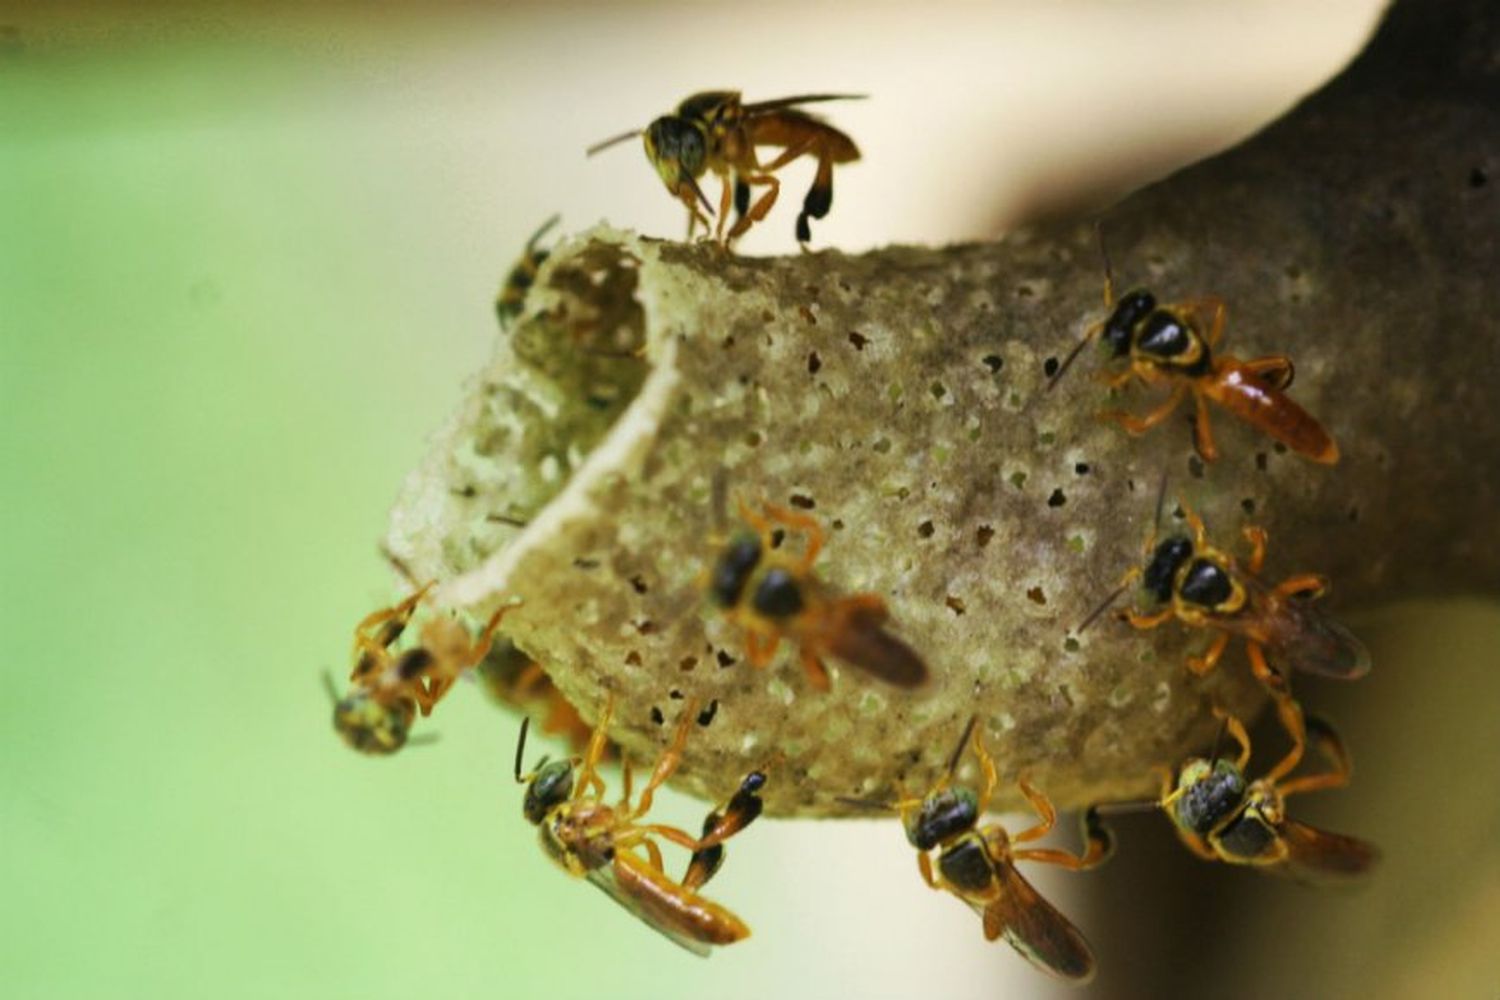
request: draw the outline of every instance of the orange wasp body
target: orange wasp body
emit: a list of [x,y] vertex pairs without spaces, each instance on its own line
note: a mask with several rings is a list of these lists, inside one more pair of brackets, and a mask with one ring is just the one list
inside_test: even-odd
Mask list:
[[1163,768],[1160,807],[1167,812],[1184,844],[1200,857],[1308,878],[1351,876],[1363,873],[1375,863],[1379,854],[1372,845],[1353,837],[1324,831],[1287,817],[1284,800],[1292,794],[1346,785],[1353,766],[1335,731],[1324,721],[1313,716],[1306,721],[1309,734],[1333,766],[1332,770],[1285,780],[1298,763],[1296,753],[1289,753],[1270,773],[1251,783],[1244,776],[1251,754],[1250,740],[1240,720],[1218,711],[1240,748],[1237,762],[1217,758],[1193,758],[1180,768],[1174,785],[1170,772]]
[[[605,787],[596,769],[608,743],[607,730],[613,706],[610,698],[584,757],[546,763],[544,759],[532,773],[523,776],[520,769],[527,727],[523,722],[515,763],[516,782],[527,784],[523,808],[527,820],[538,826],[543,851],[569,874],[585,878],[652,928],[693,953],[707,957],[711,946],[730,944],[749,936],[749,928],[733,913],[696,892],[716,873],[723,859],[723,842],[749,824],[761,811],[758,794],[766,779],[761,771],[750,772],[731,801],[708,815],[701,839],[673,827],[638,822],[651,808],[654,792],[677,768],[696,710],[689,701],[672,742],[657,763],[637,802],[631,806],[631,775],[628,760],[623,767],[623,797],[614,807],[604,804]],[[665,874],[660,849],[653,838],[669,840],[694,852],[682,882],[675,881]]]
[[[815,519],[768,504],[762,517],[740,505],[740,516],[755,530],[732,539],[715,562],[708,585],[709,594],[728,620],[745,629],[747,658],[753,666],[763,667],[770,661],[782,637],[790,636],[800,644],[802,664],[814,688],[826,691],[831,686],[822,658],[826,653],[899,687],[914,688],[926,682],[929,672],[921,657],[911,647],[883,629],[890,616],[883,600],[876,594],[837,595],[812,575],[811,568],[823,545],[823,533]],[[806,545],[800,558],[793,559],[776,550],[774,523],[805,533]]]
[[[856,98],[862,95],[805,95],[745,104],[737,91],[710,91],[690,96],[671,114],[656,119],[644,130],[633,130],[590,147],[589,155],[636,135],[643,135],[646,155],[670,193],[689,209],[689,240],[700,220],[706,228],[714,210],[697,180],[711,170],[723,182],[715,237],[727,245],[765,217],[778,198],[780,183],[774,172],[806,154],[817,158],[817,170],[796,223],[796,237],[801,244],[811,240],[809,218],[824,218],[831,207],[833,166],[858,160],[861,154],[851,138],[814,116],[795,109],[795,105]],[[755,149],[762,146],[778,147],[783,151],[767,163],[760,162]],[[732,196],[741,214],[726,236],[725,231]],[[768,188],[760,197],[750,204],[750,188]]]
[[[918,850],[918,866],[923,879],[931,888],[948,891],[965,902],[981,916],[986,940],[1003,938],[1039,970],[1079,984],[1092,978],[1096,964],[1084,936],[1015,869],[1017,860],[1054,864],[1072,870],[1086,870],[1102,864],[1112,852],[1112,839],[1092,810],[1084,815],[1086,849],[1082,856],[1051,848],[1018,846],[1045,836],[1055,825],[1056,813],[1048,798],[1022,778],[1018,785],[1039,818],[1039,824],[1012,836],[999,824],[980,825],[998,781],[997,769],[976,726],[977,718],[971,718],[941,780],[923,798],[900,801],[889,807],[900,813],[909,843]],[[984,775],[984,787],[979,794],[951,784],[966,745],[971,747]],[[854,805],[872,805],[858,800],[842,800]]]
[[1123,411],[1102,411],[1099,417],[1119,423],[1129,434],[1141,435],[1170,416],[1189,392],[1197,405],[1194,428],[1196,452],[1207,463],[1219,457],[1210,426],[1207,402],[1211,401],[1300,454],[1322,464],[1335,464],[1340,456],[1337,445],[1320,423],[1286,394],[1295,374],[1292,360],[1280,355],[1247,360],[1213,354],[1223,332],[1227,307],[1219,298],[1207,297],[1176,303],[1159,303],[1153,294],[1141,288],[1114,302],[1111,281],[1107,277],[1105,298],[1110,317],[1093,326],[1051,380],[1053,386],[1084,345],[1098,337],[1115,360],[1124,366],[1101,376],[1112,389],[1122,388],[1135,378],[1146,384],[1164,383],[1173,387],[1164,402],[1140,417]]
[[395,654],[391,648],[398,641],[433,583],[428,583],[397,605],[371,613],[356,626],[350,691],[335,703],[333,719],[335,728],[350,746],[362,752],[379,755],[392,754],[404,746],[418,711],[425,718],[445,695],[459,675],[479,663],[488,652],[502,618],[514,605],[499,608],[491,617],[476,640],[459,621],[444,615],[432,615],[421,625],[420,643]]

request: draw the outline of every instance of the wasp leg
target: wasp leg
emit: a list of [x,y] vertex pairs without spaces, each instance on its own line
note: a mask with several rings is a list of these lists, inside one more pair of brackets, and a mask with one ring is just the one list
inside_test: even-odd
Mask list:
[[[1187,300],[1177,304],[1177,308],[1187,315],[1197,330],[1204,331],[1203,336],[1209,348],[1215,348],[1221,338],[1226,321],[1227,307],[1223,300],[1212,296],[1206,296]],[[1203,322],[1207,314],[1207,323]]]
[[800,657],[801,663],[812,687],[819,692],[826,692],[830,690],[831,684],[827,669],[821,658],[817,654],[809,645],[804,644],[801,650]]
[[1116,421],[1128,433],[1135,435],[1142,434],[1159,424],[1169,416],[1181,402],[1188,388],[1185,383],[1176,387],[1161,405],[1139,417],[1123,411],[1101,411],[1098,415],[1098,419]]
[[739,788],[725,805],[709,813],[703,824],[703,841],[713,841],[712,846],[694,850],[681,884],[688,888],[699,888],[715,875],[722,865],[725,851],[722,843],[744,829],[759,816],[763,808],[763,803],[758,794],[767,779],[763,771],[753,771],[744,778]]
[[976,725],[971,736],[971,747],[980,764],[984,779],[984,784],[977,805],[977,815],[983,816],[988,809],[993,793],[998,782],[998,774],[996,765],[984,744],[981,725]]
[[764,668],[770,663],[780,642],[781,637],[779,632],[773,632],[762,642],[761,633],[752,629],[747,629],[745,642],[747,659],[751,666],[757,668]]
[[1178,497],[1177,505],[1182,511],[1192,533],[1195,550],[1201,551],[1209,548],[1206,527],[1200,516]]
[[737,217],[745,215],[749,208],[751,191],[749,185],[743,180],[742,176],[737,173],[734,178],[734,191],[733,206]]
[[664,873],[664,864],[662,855],[660,849],[653,841],[643,836],[640,841],[647,854],[649,863],[656,871]]
[[728,218],[732,195],[732,182],[728,174],[721,176],[721,194],[717,221],[715,231],[715,238],[721,245],[725,243],[724,233]]
[[1247,561],[1247,569],[1252,574],[1258,574],[1261,570],[1266,552],[1268,537],[1266,530],[1258,526],[1246,526],[1243,530],[1243,535],[1251,549],[1250,555]]
[[1329,771],[1297,778],[1277,787],[1283,796],[1311,791],[1341,787],[1347,784],[1352,773],[1352,761],[1341,739],[1324,720],[1314,717],[1306,721],[1308,729],[1319,748],[1333,766]]
[[1079,871],[1094,868],[1106,861],[1113,854],[1114,838],[1108,828],[1104,826],[1096,809],[1090,808],[1084,811],[1082,822],[1085,849],[1082,854],[1076,855],[1064,850],[1044,848],[1024,848],[1013,852],[1013,857],[1018,860],[1038,861],[1057,865],[1070,870]]
[[632,820],[645,815],[651,807],[655,790],[669,778],[679,765],[697,710],[695,699],[689,699],[683,705],[680,721],[671,743],[659,759],[635,807],[626,814]]
[[1214,668],[1224,653],[1230,638],[1230,633],[1221,631],[1203,656],[1191,656],[1187,658],[1187,665],[1190,671],[1197,676],[1204,676]]
[[1290,387],[1294,379],[1295,373],[1294,364],[1289,357],[1275,355],[1239,362],[1240,368],[1252,375],[1260,382],[1276,391],[1284,391]]
[[1031,807],[1041,821],[1028,829],[1014,835],[1011,839],[1013,843],[1023,843],[1043,837],[1054,827],[1056,819],[1056,811],[1048,798],[1028,782],[1024,777],[1020,777],[1017,784]]
[[771,521],[802,533],[806,541],[799,568],[802,573],[809,570],[820,552],[825,540],[824,532],[817,520],[809,516],[769,503],[764,505],[765,515]]
[[1279,719],[1292,741],[1292,745],[1288,752],[1266,776],[1266,780],[1277,783],[1296,768],[1304,756],[1307,739],[1307,728],[1303,712],[1299,703],[1288,694],[1274,698]]
[[1195,448],[1200,458],[1207,463],[1213,463],[1218,457],[1218,450],[1213,438],[1206,399],[1201,392],[1194,390],[1193,394],[1196,408],[1194,426]]
[[763,220],[775,203],[779,195],[780,180],[769,174],[746,175],[744,179],[747,196],[750,184],[768,186],[768,190],[755,201],[754,205],[738,219],[729,234],[729,240],[733,241],[741,236],[754,224]]
[[597,772],[597,765],[604,755],[608,743],[607,730],[613,712],[614,696],[612,692],[607,697],[605,703],[583,759],[573,798],[577,799],[586,794],[588,789],[592,786],[597,796],[602,798],[606,790],[602,779]]
[[1155,615],[1141,615],[1131,610],[1123,610],[1117,614],[1119,619],[1127,622],[1136,629],[1145,630],[1156,628],[1172,618],[1175,613],[1170,606]]
[[632,792],[632,784],[633,778],[632,769],[629,759],[625,757],[621,763],[621,771],[622,793],[620,800],[617,806],[617,811],[623,814],[628,813]]
[[1128,367],[1121,372],[1100,371],[1096,377],[1110,390],[1118,390],[1123,388],[1137,377],[1135,371]]
[[1321,597],[1329,591],[1329,582],[1326,577],[1316,574],[1303,574],[1289,578],[1274,588],[1274,593],[1284,596],[1288,596],[1306,599],[1316,599]]
[[819,153],[818,167],[813,182],[804,199],[802,212],[798,215],[795,234],[799,244],[805,245],[811,238],[809,218],[823,219],[831,208],[833,194],[832,187],[833,159],[826,150]]
[[[360,670],[364,654],[377,656],[400,637],[424,596],[435,586],[437,581],[433,580],[421,587],[408,597],[396,605],[370,613],[356,625],[353,650],[356,666],[353,677],[365,672],[369,669]],[[378,626],[382,626],[373,635],[368,634]]]
[[929,857],[926,852],[920,852],[917,856],[919,871],[923,879],[930,888],[935,889],[942,889],[934,877]]
[[1222,721],[1239,748],[1239,753],[1236,767],[1243,772],[1249,761],[1251,754],[1251,745],[1248,733],[1239,718],[1216,706],[1213,710],[1214,716]]

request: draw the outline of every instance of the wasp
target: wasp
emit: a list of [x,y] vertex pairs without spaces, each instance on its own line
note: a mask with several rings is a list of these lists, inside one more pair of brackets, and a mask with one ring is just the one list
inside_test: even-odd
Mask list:
[[[688,235],[691,239],[700,220],[706,230],[715,211],[699,184],[699,178],[710,171],[719,176],[722,184],[715,237],[726,245],[744,234],[751,225],[764,219],[777,199],[781,182],[773,174],[805,154],[817,158],[817,170],[796,222],[796,239],[804,245],[811,239],[809,219],[823,219],[831,208],[833,166],[857,161],[861,154],[851,138],[817,117],[797,109],[797,105],[860,98],[865,95],[818,94],[797,96],[746,104],[738,91],[712,91],[690,95],[672,113],[658,118],[643,130],[631,130],[596,144],[587,150],[589,156],[638,135],[643,136],[645,153],[670,194],[684,204],[689,212]],[[761,163],[755,149],[764,146],[776,147],[782,151],[767,163]],[[732,196],[739,215],[726,237],[725,230]],[[752,204],[751,188],[767,188]]]
[[[540,717],[539,727],[543,734],[562,737],[576,750],[582,750],[588,745],[593,730],[583,720],[577,710],[555,686],[541,665],[510,642],[502,640],[494,643],[490,651],[479,664],[476,672],[485,688],[496,701]],[[613,759],[615,749],[613,743],[607,744],[604,760]]]
[[[631,770],[627,759],[622,766],[623,795],[615,807],[604,804],[605,786],[596,769],[608,743],[607,730],[614,705],[609,697],[584,757],[548,762],[544,757],[528,775],[521,768],[529,720],[523,722],[515,758],[515,780],[527,785],[523,805],[524,817],[538,828],[543,851],[569,874],[587,879],[638,918],[683,948],[706,958],[712,946],[730,944],[748,937],[750,930],[736,915],[696,892],[720,869],[724,854],[723,842],[746,827],[762,810],[758,793],[767,779],[763,770],[749,773],[732,799],[708,815],[700,839],[674,827],[639,822],[651,808],[654,793],[677,769],[697,707],[689,701],[671,743],[658,762],[635,804],[631,805]],[[660,848],[653,838],[668,840],[694,852],[682,881],[674,881],[665,872]]]
[[1372,663],[1365,647],[1350,631],[1318,610],[1312,602],[1328,592],[1328,580],[1315,574],[1295,575],[1272,587],[1260,579],[1268,538],[1265,529],[1247,525],[1242,531],[1251,551],[1243,569],[1232,555],[1210,544],[1202,518],[1179,502],[1188,524],[1189,534],[1175,534],[1157,543],[1148,542],[1146,565],[1131,568],[1113,594],[1084,622],[1083,629],[1136,579],[1141,582],[1140,593],[1151,607],[1147,611],[1121,610],[1117,617],[1138,629],[1153,629],[1173,618],[1189,626],[1215,629],[1218,634],[1203,655],[1189,656],[1186,665],[1195,675],[1204,676],[1215,668],[1233,636],[1244,638],[1252,673],[1273,696],[1283,724],[1294,743],[1293,767],[1301,751],[1305,735],[1301,708],[1291,696],[1287,671],[1293,669],[1343,680],[1355,680],[1367,674]]
[[481,661],[488,652],[503,617],[517,605],[506,605],[496,610],[476,639],[463,625],[451,617],[435,615],[423,622],[419,643],[397,653],[392,650],[435,581],[422,586],[399,604],[369,614],[357,625],[354,634],[353,665],[348,693],[335,701],[332,723],[347,744],[364,753],[383,756],[397,752],[406,744],[418,711],[425,718],[445,695],[459,675]]
[[[1016,861],[1044,862],[1077,871],[1092,869],[1107,860],[1113,849],[1113,838],[1092,809],[1084,815],[1085,850],[1081,856],[1050,848],[1017,846],[1042,838],[1055,826],[1056,812],[1049,799],[1021,776],[1017,785],[1039,818],[1038,824],[1011,836],[1000,824],[980,825],[998,781],[997,767],[984,745],[975,717],[971,717],[948,763],[947,771],[925,796],[878,807],[899,812],[908,841],[917,850],[920,875],[931,888],[948,891],[965,902],[981,916],[986,940],[1004,939],[1039,970],[1081,984],[1094,975],[1095,961],[1084,936],[1016,870]],[[985,778],[980,794],[952,784],[965,747],[971,749]],[[873,803],[844,798],[845,803],[866,806]]]
[[1324,831],[1287,817],[1284,799],[1295,794],[1344,786],[1353,770],[1351,760],[1340,738],[1326,721],[1310,715],[1307,720],[1308,736],[1332,766],[1329,770],[1286,780],[1298,763],[1297,755],[1289,753],[1266,776],[1249,783],[1245,770],[1251,756],[1251,743],[1242,722],[1230,714],[1215,710],[1239,746],[1238,760],[1221,759],[1216,749],[1209,758],[1193,758],[1179,768],[1174,785],[1170,771],[1163,767],[1160,806],[1167,814],[1184,844],[1201,858],[1246,865],[1305,878],[1358,875],[1369,869],[1379,857],[1375,846],[1353,837]]
[[1149,290],[1135,289],[1116,301],[1106,254],[1105,320],[1092,325],[1052,378],[1047,388],[1053,388],[1083,347],[1097,338],[1103,342],[1116,366],[1101,376],[1110,389],[1121,389],[1133,380],[1173,386],[1165,400],[1142,416],[1116,410],[1101,411],[1099,418],[1119,423],[1131,435],[1141,435],[1169,417],[1190,392],[1196,405],[1194,431],[1196,452],[1207,463],[1219,456],[1210,425],[1207,403],[1212,402],[1303,456],[1323,464],[1333,465],[1340,459],[1337,444],[1320,423],[1286,394],[1294,378],[1294,365],[1289,357],[1276,355],[1247,360],[1213,354],[1222,336],[1227,310],[1225,303],[1214,296],[1161,304]]
[[[918,653],[883,628],[891,616],[883,600],[876,594],[836,595],[811,573],[824,542],[823,530],[813,518],[767,503],[762,517],[740,503],[739,515],[753,530],[736,535],[721,550],[708,577],[708,594],[729,621],[745,630],[747,658],[755,668],[768,665],[783,637],[790,636],[800,644],[800,660],[814,689],[826,692],[831,687],[823,655],[834,656],[900,688],[916,688],[928,680],[928,668]],[[805,535],[805,544],[800,558],[791,558],[776,549],[777,524]]]
[[521,256],[510,272],[496,300],[495,309],[502,328],[508,327],[521,313],[525,296],[532,285],[540,267],[550,254],[550,249],[542,249],[538,245],[542,237],[560,221],[560,215],[554,214],[539,227],[528,240]]

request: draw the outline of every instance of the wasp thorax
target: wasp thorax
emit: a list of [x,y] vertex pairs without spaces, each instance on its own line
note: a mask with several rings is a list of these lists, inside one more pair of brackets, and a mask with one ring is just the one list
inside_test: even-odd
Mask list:
[[528,821],[534,824],[540,824],[549,812],[569,798],[573,785],[573,762],[566,760],[548,763],[538,770],[528,785],[523,804],[523,812]]
[[1181,595],[1184,600],[1210,609],[1218,608],[1231,598],[1234,592],[1233,584],[1226,569],[1215,562],[1207,559],[1199,558],[1194,561],[1185,575],[1180,588]]
[[700,126],[683,118],[675,116],[664,116],[653,121],[643,134],[646,154],[670,192],[676,196],[685,180],[698,177],[706,168],[706,141]]
[[1183,768],[1178,781],[1179,795],[1175,803],[1175,819],[1178,824],[1196,834],[1203,835],[1213,830],[1239,808],[1245,798],[1246,786],[1243,774],[1233,762],[1221,760],[1212,763],[1198,758]]
[[929,850],[974,826],[978,819],[977,798],[970,790],[959,788],[946,788],[927,795],[917,812],[902,817],[908,841],[919,850]]
[[1121,357],[1129,352],[1134,328],[1155,309],[1156,299],[1148,290],[1138,289],[1128,293],[1119,300],[1104,326],[1102,336],[1116,357]]
[[1142,353],[1164,358],[1171,358],[1186,353],[1192,345],[1194,337],[1187,327],[1173,314],[1164,310],[1157,310],[1150,314],[1143,325],[1136,347]]
[[355,691],[338,701],[334,708],[333,723],[336,730],[349,746],[361,752],[381,755],[395,753],[406,743],[415,711],[409,700],[401,700],[393,705],[384,705],[363,691]]
[[731,607],[739,602],[750,577],[761,559],[761,543],[755,535],[744,535],[734,539],[720,555],[714,566],[710,582],[710,591],[715,601],[722,607]]
[[768,569],[755,589],[752,599],[754,611],[771,618],[786,618],[803,611],[804,603],[799,582],[791,573],[781,567]]
[[1193,554],[1193,545],[1190,539],[1178,536],[1170,538],[1160,543],[1156,548],[1142,575],[1142,588],[1159,602],[1164,603],[1171,599],[1175,579],[1179,569]]

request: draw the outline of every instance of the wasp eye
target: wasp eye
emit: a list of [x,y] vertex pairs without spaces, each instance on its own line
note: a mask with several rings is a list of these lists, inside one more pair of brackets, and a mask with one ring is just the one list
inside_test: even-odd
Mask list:
[[749,580],[761,556],[761,545],[757,536],[747,535],[736,539],[723,551],[715,564],[710,581],[710,591],[717,604],[728,609],[738,603]]
[[552,762],[540,769],[527,787],[523,805],[523,812],[527,820],[534,824],[540,824],[551,810],[568,799],[571,794],[573,785],[573,762],[566,760]]
[[1138,289],[1128,293],[1120,299],[1104,326],[1103,339],[1112,349],[1115,356],[1120,357],[1129,352],[1132,334],[1136,326],[1152,312],[1156,305],[1155,297],[1148,290]]
[[1173,585],[1178,568],[1193,554],[1193,543],[1185,537],[1173,537],[1159,544],[1153,553],[1151,560],[1142,574],[1143,588],[1159,602],[1164,603],[1171,598]]

